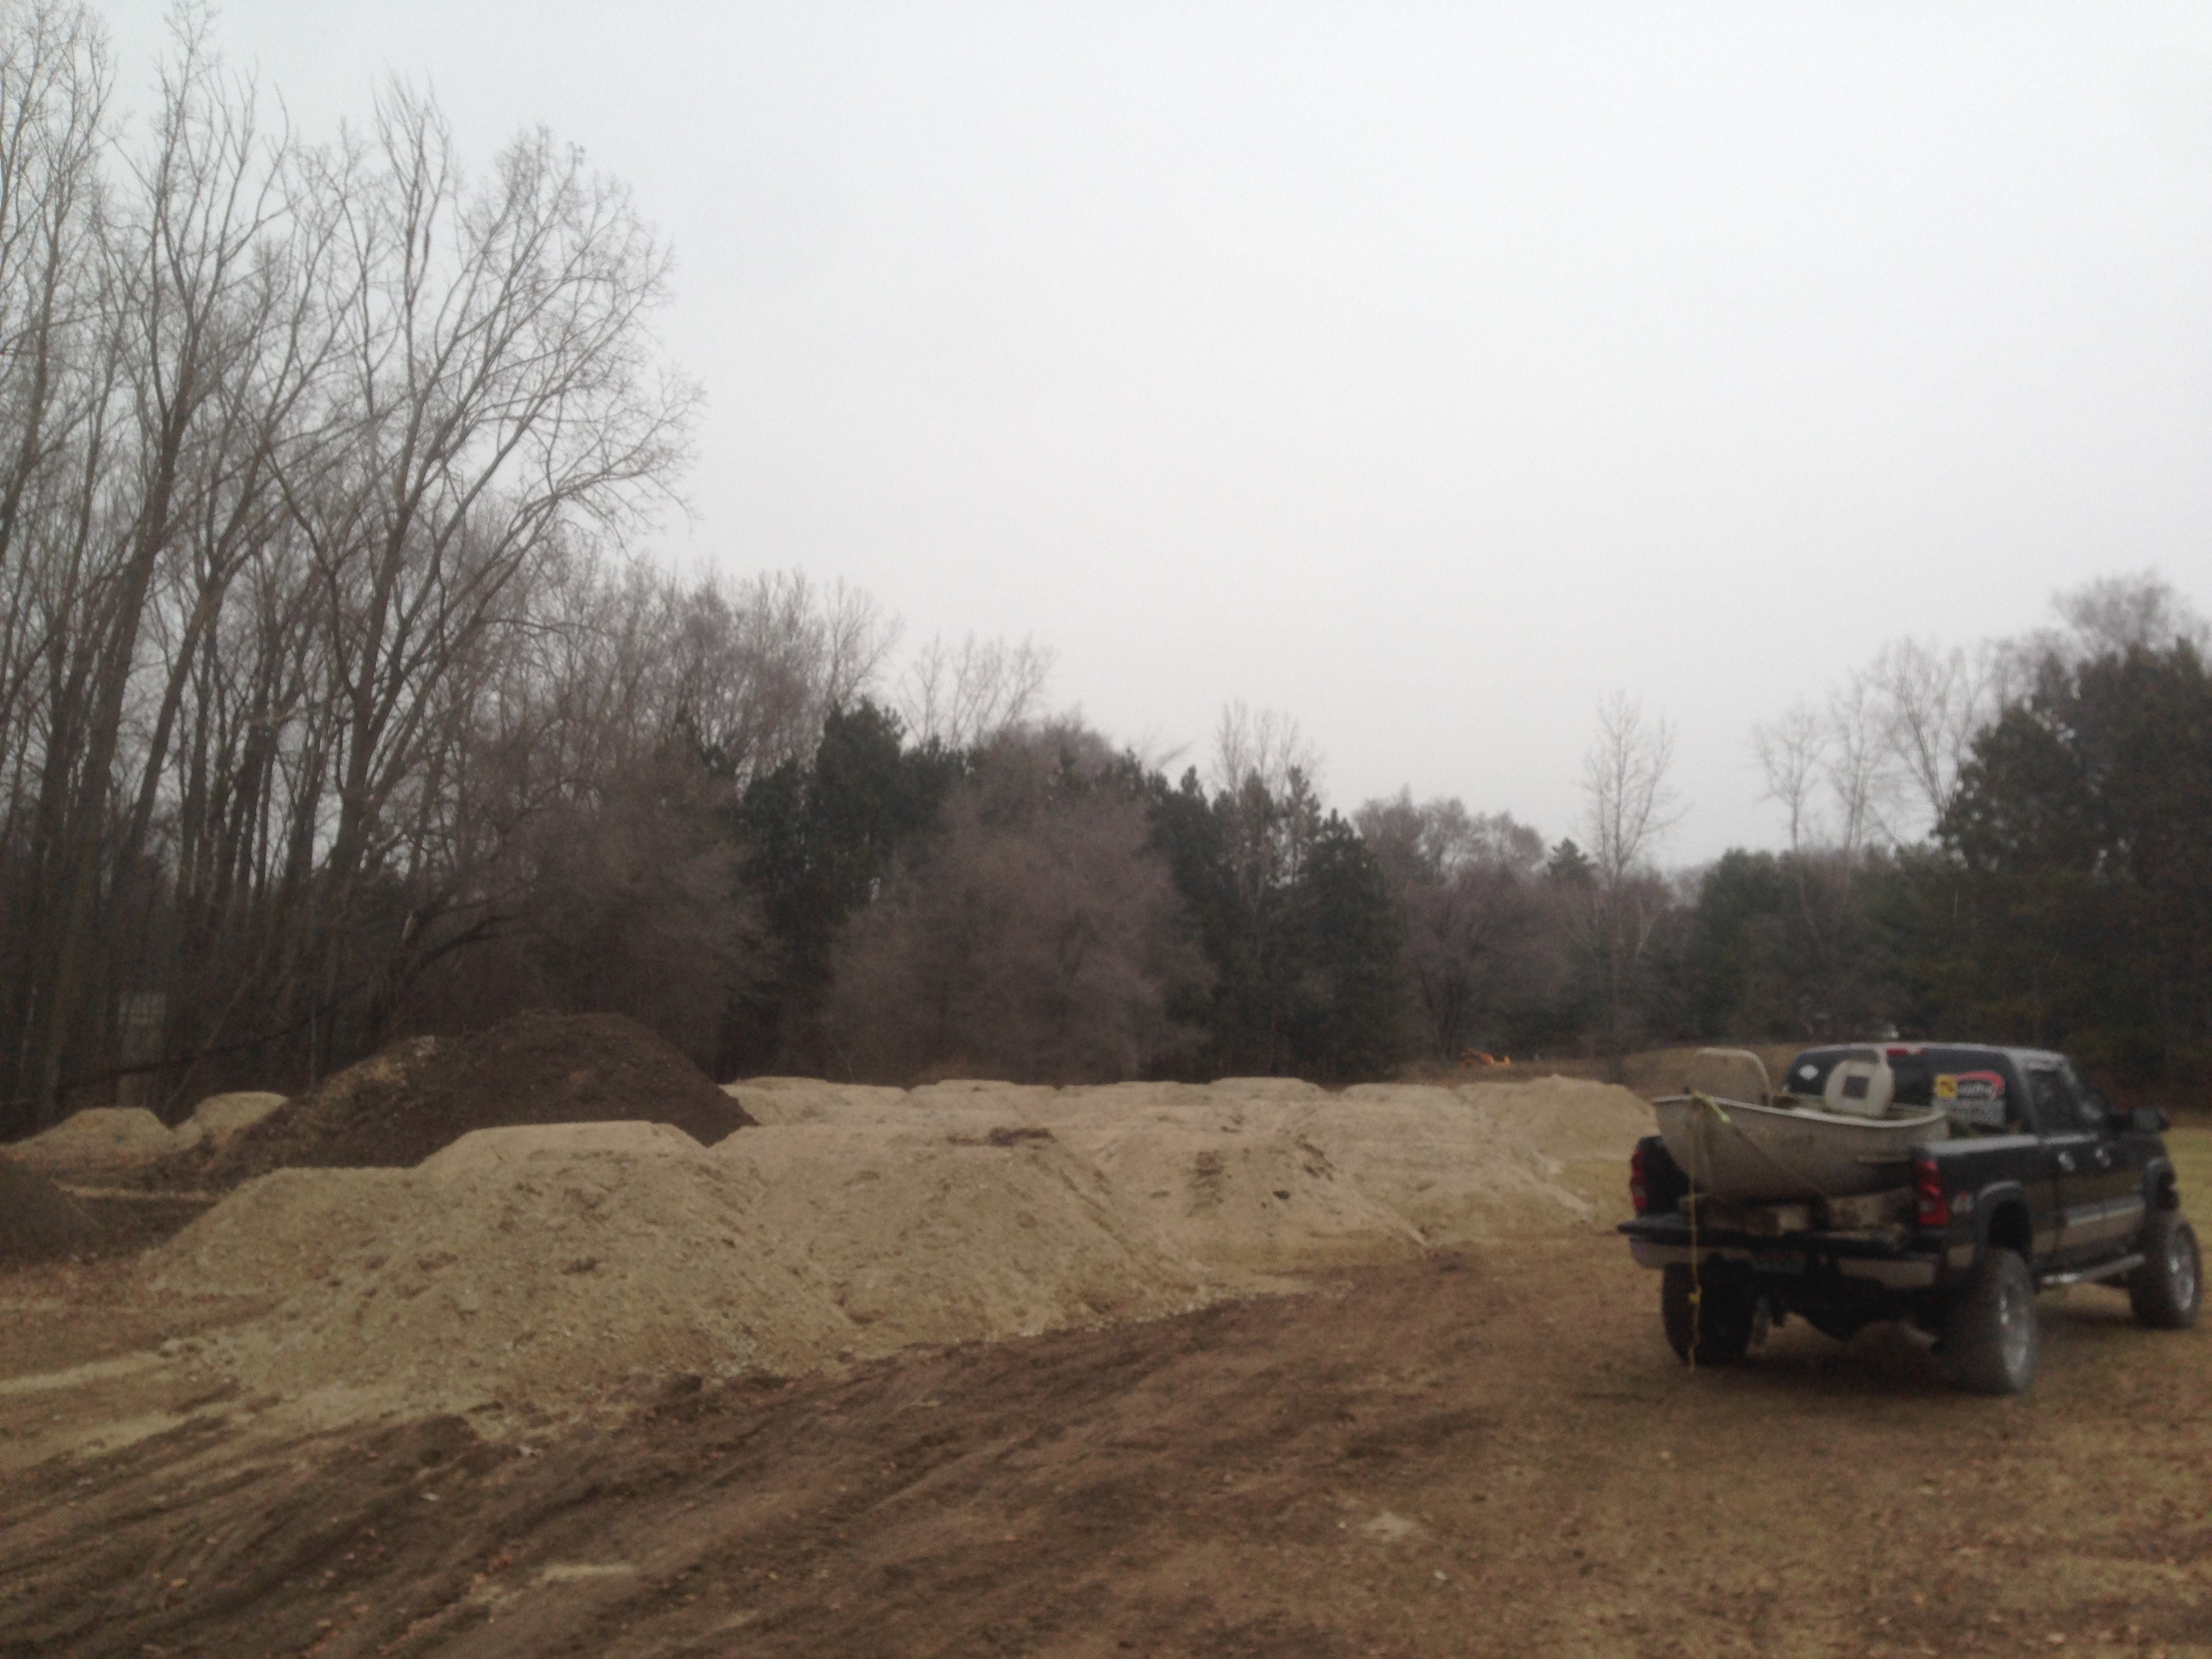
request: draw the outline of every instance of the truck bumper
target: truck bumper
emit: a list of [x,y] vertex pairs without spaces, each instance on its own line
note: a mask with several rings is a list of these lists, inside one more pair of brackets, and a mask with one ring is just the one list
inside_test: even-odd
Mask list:
[[1801,1279],[1815,1262],[1823,1270],[1899,1291],[1920,1290],[1933,1287],[1940,1276],[1940,1260],[1936,1256],[1868,1251],[1860,1241],[1803,1242],[1780,1247],[1730,1238],[1700,1243],[1694,1252],[1686,1242],[1630,1235],[1632,1257],[1642,1267],[1656,1270],[1669,1265],[1715,1259],[1743,1263],[1756,1274],[1776,1274]]
[[1771,1237],[1728,1228],[1690,1229],[1690,1220],[1672,1214],[1646,1214],[1619,1225],[1639,1267],[1666,1267],[1695,1260],[1739,1263],[1779,1290],[1800,1285],[1810,1292],[1820,1283],[1844,1278],[1893,1291],[1936,1290],[1947,1278],[1942,1244],[1899,1228],[1869,1228],[1850,1233],[1841,1230],[1799,1230]]

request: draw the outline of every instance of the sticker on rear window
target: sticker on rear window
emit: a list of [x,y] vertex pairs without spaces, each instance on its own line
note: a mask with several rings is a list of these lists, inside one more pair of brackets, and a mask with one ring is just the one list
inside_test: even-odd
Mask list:
[[1936,1103],[1951,1115],[1976,1124],[2001,1125],[2005,1120],[2005,1083],[2002,1075],[1990,1070],[1957,1073],[1938,1073],[1934,1080],[1933,1094]]

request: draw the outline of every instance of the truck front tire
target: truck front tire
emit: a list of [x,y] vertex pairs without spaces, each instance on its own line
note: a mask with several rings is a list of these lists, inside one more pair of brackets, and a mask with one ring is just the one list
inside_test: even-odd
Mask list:
[[2135,1317],[2141,1324],[2157,1328],[2188,1328],[2196,1323],[2201,1304],[2202,1285],[2201,1257],[2194,1231],[2177,1209],[2153,1211],[2142,1241],[2144,1263],[2130,1276],[2126,1285]]
[[1704,1292],[1701,1304],[1692,1299],[1698,1281],[1686,1264],[1665,1266],[1662,1273],[1662,1313],[1667,1340],[1679,1359],[1701,1366],[1730,1365],[1742,1362],[1751,1343],[1756,1316],[1756,1302],[1748,1287],[1709,1270],[1702,1275]]
[[1996,1395],[2023,1393],[2033,1381],[2039,1346],[2034,1281],[2025,1261],[2015,1251],[1992,1246],[1966,1287],[1942,1310],[1941,1357],[1947,1374],[1956,1386],[1969,1392]]

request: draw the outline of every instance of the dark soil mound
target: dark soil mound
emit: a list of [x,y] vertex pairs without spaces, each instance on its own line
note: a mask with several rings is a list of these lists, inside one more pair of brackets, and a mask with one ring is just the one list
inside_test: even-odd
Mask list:
[[206,1160],[204,1180],[224,1188],[278,1167],[412,1167],[467,1133],[482,1128],[615,1121],[645,1121],[672,1125],[708,1146],[754,1121],[678,1051],[645,1027],[622,1015],[527,1012],[471,1038],[408,1039],[333,1077],[307,1097],[288,1103]]
[[214,1206],[220,1194],[203,1192],[135,1191],[115,1188],[94,1191],[77,1189],[67,1194],[99,1231],[100,1237],[96,1250],[102,1256],[131,1254],[172,1237]]
[[42,1261],[94,1251],[104,1242],[101,1229],[69,1195],[46,1176],[12,1160],[0,1157],[0,1264]]

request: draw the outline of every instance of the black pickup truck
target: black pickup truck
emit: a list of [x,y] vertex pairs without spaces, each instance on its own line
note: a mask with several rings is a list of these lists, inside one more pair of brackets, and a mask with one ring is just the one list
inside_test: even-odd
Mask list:
[[1733,1364],[1791,1314],[1839,1340],[1876,1321],[1897,1321],[1929,1341],[1949,1378],[1968,1391],[2011,1395],[2031,1385],[2038,1358],[2037,1291],[2074,1283],[2124,1288],[2140,1322],[2169,1329],[2194,1325],[2201,1300],[2198,1242],[2181,1211],[2174,1168],[2161,1137],[2170,1120],[2155,1107],[2117,1112],[2056,1052],[1963,1044],[1914,1044],[1810,1049],[1793,1061],[1787,1078],[1819,1079],[1839,1069],[1882,1067],[1899,1103],[1949,1109],[1942,1136],[1912,1146],[1869,1191],[1843,1198],[1730,1205],[1698,1193],[1661,1135],[1645,1138],[1633,1156],[1631,1186],[1637,1216],[1622,1225],[1638,1263],[1661,1272],[1663,1327],[1677,1355],[1693,1364]]

